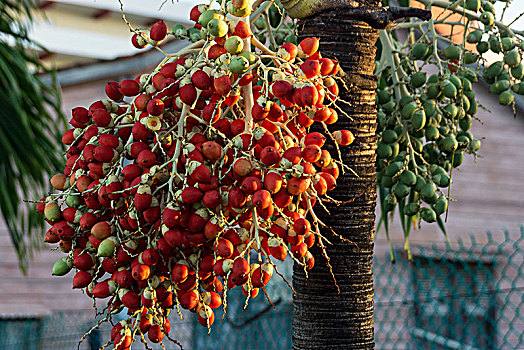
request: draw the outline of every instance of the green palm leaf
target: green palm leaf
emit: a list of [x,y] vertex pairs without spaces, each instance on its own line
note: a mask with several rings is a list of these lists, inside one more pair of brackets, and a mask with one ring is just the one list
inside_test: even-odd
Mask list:
[[59,148],[61,132],[64,128],[64,117],[61,111],[61,103],[59,91],[54,83],[50,86],[43,82],[38,73],[53,73],[41,64],[35,52],[28,50],[29,45],[38,46],[27,37],[27,25],[32,19],[32,11],[39,2],[35,0],[3,0],[0,4],[0,158],[0,211],[6,223],[14,247],[19,258],[19,264],[24,273],[34,248],[39,246],[44,228],[42,220],[37,218],[33,205],[24,204],[23,198],[38,198],[48,187],[46,179],[63,165],[62,152]]

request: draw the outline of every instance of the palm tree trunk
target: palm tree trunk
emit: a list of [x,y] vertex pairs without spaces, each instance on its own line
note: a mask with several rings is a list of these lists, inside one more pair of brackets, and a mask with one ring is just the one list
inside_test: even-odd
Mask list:
[[[339,114],[339,120],[332,129],[350,129],[356,138],[353,144],[342,150],[344,162],[357,173],[358,178],[349,171],[340,176],[333,197],[340,200],[346,200],[359,196],[353,203],[342,206],[328,206],[330,215],[319,210],[319,218],[352,243],[344,242],[324,230],[323,234],[334,244],[327,246],[327,251],[339,291],[319,247],[315,253],[316,265],[307,278],[299,265],[294,266],[293,285],[296,292],[293,307],[293,346],[295,350],[312,349],[374,349],[373,314],[373,286],[372,263],[376,195],[375,178],[376,119],[375,98],[376,80],[373,75],[374,63],[378,31],[362,22],[337,17],[334,10],[300,21],[299,28],[301,37],[320,37],[321,51],[325,57],[337,58],[346,75],[344,79],[348,90],[344,89],[340,83],[342,98],[352,104],[338,104],[353,120]],[[378,6],[378,0],[359,1],[369,6]]]

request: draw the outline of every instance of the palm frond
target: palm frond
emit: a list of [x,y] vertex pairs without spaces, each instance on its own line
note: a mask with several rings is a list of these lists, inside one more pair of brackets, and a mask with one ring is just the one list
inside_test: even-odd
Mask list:
[[48,187],[46,179],[63,165],[60,146],[61,132],[64,128],[64,116],[62,115],[60,94],[55,84],[49,86],[41,80],[38,73],[44,72],[53,73],[42,65],[35,52],[28,50],[28,45],[39,46],[27,37],[27,25],[32,19],[32,11],[39,2],[35,0],[3,0],[0,4],[0,93],[0,189],[0,211],[6,222],[15,249],[19,258],[19,264],[24,273],[33,250],[42,240],[43,222],[36,217],[33,207],[23,202],[24,198],[38,198]]

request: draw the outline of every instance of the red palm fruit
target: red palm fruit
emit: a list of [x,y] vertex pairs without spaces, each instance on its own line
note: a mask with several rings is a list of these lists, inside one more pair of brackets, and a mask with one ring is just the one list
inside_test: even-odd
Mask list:
[[338,120],[338,114],[334,109],[330,108],[331,113],[328,119],[327,119],[323,122],[328,125],[336,123]]
[[106,298],[114,294],[117,288],[117,285],[115,281],[110,280],[106,280],[96,284],[93,288],[91,292],[92,295],[97,298]]
[[88,176],[84,175],[82,176],[80,176],[76,181],[76,186],[80,193],[85,192],[88,188],[92,181]]
[[308,189],[311,182],[309,178],[293,178],[288,181],[287,187],[287,191],[291,194],[296,195],[300,194],[304,192]]
[[271,204],[271,195],[269,191],[265,190],[258,190],[253,194],[252,198],[252,202],[255,207],[260,210],[265,209]]
[[324,82],[324,84],[328,91],[328,98],[331,100],[335,99],[339,94],[339,88],[337,82],[332,78],[326,78]]
[[251,288],[253,289],[249,290],[250,287],[246,284],[242,286],[242,291],[245,296],[250,298],[254,298],[258,295],[259,291],[259,288]]
[[201,308],[198,312],[198,323],[199,323],[204,327],[211,327],[211,326],[215,320],[215,314],[212,309]]
[[112,100],[119,102],[123,99],[123,95],[119,90],[118,86],[118,82],[114,81],[109,81],[111,82],[108,82],[105,88],[105,92],[108,97]]
[[214,77],[213,82],[213,86],[216,92],[221,95],[225,96],[226,95],[231,91],[232,85],[229,76],[225,75],[219,75]]
[[140,212],[144,211],[150,208],[152,204],[153,198],[148,187],[144,186],[140,186],[139,189],[135,195],[133,199],[133,203],[136,209]]
[[355,138],[351,131],[347,130],[337,130],[332,133],[338,145],[345,146],[351,144],[354,140]]
[[69,183],[68,180],[67,176],[63,174],[57,174],[53,176],[50,181],[53,188],[59,190],[64,190],[67,183],[68,184]]
[[158,21],[151,27],[150,34],[150,38],[155,41],[159,41],[164,40],[167,34],[167,28],[166,24],[162,21]]
[[253,105],[251,113],[252,113],[253,120],[256,122],[260,121],[266,118],[269,113],[270,108],[267,103],[263,103],[263,105],[261,105],[257,102],[256,101]]
[[298,244],[291,246],[290,250],[294,257],[299,258],[306,256],[308,249],[306,244],[302,242],[298,243]]
[[224,259],[226,259],[230,257],[233,253],[233,244],[228,240],[224,238],[219,238],[219,240],[215,243],[214,248],[215,251],[217,255]]
[[282,158],[287,160],[288,161],[293,165],[299,164],[302,158],[302,150],[298,147],[290,147],[283,153]]
[[317,162],[320,158],[322,153],[320,147],[314,144],[303,147],[301,154],[302,157],[306,162],[313,163]]
[[92,268],[93,268],[94,264],[93,258],[90,254],[86,253],[83,253],[76,256],[73,261],[74,266],[79,270],[87,271],[88,270]]
[[163,223],[170,229],[176,228],[178,224],[180,216],[180,211],[172,207],[168,206],[164,210],[162,214]]
[[283,122],[285,116],[283,111],[281,107],[276,103],[271,103],[271,106],[269,112],[266,119],[272,122]]
[[171,279],[176,283],[181,283],[185,281],[188,278],[189,274],[189,270],[188,266],[181,264],[175,264],[172,269],[171,274]]
[[111,162],[111,161],[115,155],[115,153],[114,149],[108,146],[97,146],[94,150],[93,155],[94,153],[94,158],[98,161],[103,163],[107,163]]
[[236,104],[239,101],[240,97],[240,90],[239,88],[235,88],[229,93],[224,101],[224,104],[227,106],[232,106]]
[[203,202],[204,206],[210,209],[213,209],[217,207],[222,203],[222,198],[219,191],[215,189],[211,190],[209,190],[205,192],[202,199],[202,204]]
[[324,122],[330,118],[332,113],[331,112],[330,108],[326,107],[321,107],[323,108],[318,108],[313,116],[313,120],[319,122]]
[[307,219],[303,218],[298,218],[300,219],[295,220],[293,224],[293,229],[297,235],[305,235],[309,233],[311,228],[311,224],[310,223]]
[[324,177],[320,176],[313,178],[313,186],[318,195],[323,195],[327,193],[328,189],[327,183]]
[[314,122],[306,113],[302,112],[297,116],[296,123],[301,126],[303,127],[307,127],[311,126]]
[[160,260],[160,256],[157,250],[152,248],[149,248],[140,253],[138,259],[140,263],[145,264],[151,266],[156,265]]
[[208,273],[213,271],[214,259],[215,261],[215,259],[212,252],[210,254],[203,256],[199,263],[199,267],[201,272]]
[[132,274],[133,278],[137,281],[141,281],[145,280],[150,277],[151,271],[150,266],[143,264],[138,263],[132,267]]
[[191,106],[196,101],[197,97],[197,92],[195,86],[191,84],[187,84],[182,86],[179,88],[179,95],[182,102],[186,104]]
[[252,36],[252,32],[249,25],[245,22],[243,21],[239,21],[235,23],[233,21],[230,25],[230,32],[231,30],[233,36],[237,36],[243,39],[244,39],[248,38]]
[[198,293],[195,291],[178,291],[177,293],[178,299],[182,308],[187,309],[192,309],[196,306],[198,305],[199,300]]
[[87,287],[92,280],[92,276],[89,272],[81,270],[75,274],[75,275],[73,279],[72,285],[74,289]]
[[241,190],[236,187],[232,187],[228,194],[228,201],[229,205],[233,208],[242,208],[245,204],[247,200],[247,197],[242,190]]
[[181,290],[186,291],[193,290],[196,286],[196,275],[194,274],[189,274],[188,278],[185,281],[178,284],[177,283],[177,287]]
[[64,209],[62,213],[63,217],[67,222],[72,223],[79,223],[82,214],[80,211],[73,207],[69,207],[65,209]]
[[276,148],[278,144],[273,134],[263,128],[256,128],[255,127],[254,136],[257,142],[257,144],[263,148],[269,146],[274,147]]
[[252,163],[248,160],[244,158],[241,158],[236,160],[233,164],[233,171],[236,175],[241,176],[246,176],[252,172],[253,168],[253,167]]
[[291,61],[295,59],[298,53],[298,48],[295,44],[291,43],[286,43],[282,45],[281,45],[279,49],[278,50],[277,55],[287,61]]
[[307,79],[311,79],[315,77],[320,76],[321,72],[321,65],[319,61],[317,60],[307,60],[307,61],[300,65],[300,68],[306,77]]
[[153,99],[151,99],[147,104],[146,108],[149,115],[154,116],[158,116],[162,115],[165,109],[165,106],[163,101],[157,98]]
[[148,168],[156,164],[157,161],[155,153],[149,150],[144,150],[139,153],[139,154],[137,158],[137,163],[141,166],[145,168]]
[[198,312],[198,323],[199,323],[204,327],[211,327],[211,326],[215,320],[215,313],[210,308],[206,308],[202,307]]
[[248,281],[250,269],[250,266],[246,259],[242,258],[238,258],[234,260],[233,267],[231,274],[231,278],[234,284],[238,286],[244,284]]
[[319,159],[319,160],[314,164],[322,168],[326,166],[332,162],[331,154],[326,150],[321,150],[321,155]]
[[167,63],[162,66],[159,72],[162,75],[167,78],[175,78],[176,76],[176,72],[178,64],[174,62],[169,62],[171,63]]
[[272,264],[268,263],[264,263],[258,267],[257,268],[257,269],[253,271],[251,278],[252,283],[253,287],[258,288],[265,286],[268,284],[273,274],[274,269]]
[[228,274],[232,269],[234,263],[232,259],[226,259],[220,259],[216,261],[213,267],[213,272],[218,276],[224,276]]
[[324,172],[330,174],[336,179],[339,177],[340,171],[339,167],[338,166],[335,162],[332,161],[331,163],[326,166],[327,167],[322,168],[322,172]]
[[241,147],[243,151],[248,151],[252,149],[257,145],[256,140],[252,134],[246,133],[242,133],[235,138],[234,143],[235,141],[235,146],[240,147]]
[[98,136],[98,139],[101,146],[107,146],[112,148],[115,149],[119,146],[119,142],[118,137],[112,134],[102,134]]
[[121,289],[118,294],[119,294],[120,298],[121,301],[124,306],[130,309],[136,309],[140,307],[140,298],[136,292],[124,289]]
[[242,75],[238,81],[238,86],[243,87],[241,86],[245,86],[252,82],[253,82],[254,78],[255,78],[252,71],[248,71]]
[[176,228],[175,229],[166,231],[164,234],[164,238],[169,245],[174,248],[177,247],[181,247],[183,243],[184,239],[183,232]]
[[311,107],[316,105],[318,101],[319,96],[318,91],[314,85],[310,84],[303,86],[299,91],[299,95],[300,101],[302,106],[309,106]]
[[124,180],[127,181],[131,181],[133,180],[142,174],[141,168],[136,164],[128,164],[122,169],[121,176],[122,174]]
[[147,129],[141,121],[138,121],[133,124],[132,130],[133,140],[136,141],[143,141],[147,140],[151,133],[151,131]]
[[321,75],[321,76],[325,76],[330,75],[333,70],[334,66],[335,68],[335,64],[332,59],[326,58],[320,58],[319,61],[321,65],[321,71],[320,69]]
[[329,173],[325,172],[325,168],[322,168],[323,171],[319,173],[320,174],[318,175],[324,179],[326,183],[327,191],[329,191],[333,190],[336,186],[336,180],[334,176]]
[[[105,127],[111,123],[112,119],[112,118],[110,114],[107,110],[103,109],[96,109],[91,112],[91,115],[94,123],[99,127]],[[87,141],[91,138],[87,139],[86,134],[85,132],[84,137]]]
[[293,85],[290,83],[286,81],[282,80],[278,80],[271,85],[271,92],[275,97],[282,98],[291,98],[293,91]]
[[222,148],[217,142],[211,141],[206,141],[200,146],[200,150],[205,159],[209,160],[212,163],[216,162],[221,156],[222,154]]
[[151,80],[153,84],[154,87],[159,91],[163,89],[164,87],[164,80],[168,79],[161,73],[156,73]]
[[234,135],[238,135],[244,132],[245,128],[245,121],[242,119],[236,119],[231,122],[231,131]]
[[283,179],[279,172],[274,171],[270,171],[264,176],[264,180],[263,184],[264,188],[270,192],[271,194],[275,194],[276,193],[282,188]]
[[121,288],[130,288],[132,285],[134,280],[132,274],[133,273],[129,270],[125,269],[116,272],[115,280]]
[[281,157],[279,153],[274,147],[269,146],[262,149],[260,156],[260,159],[263,164],[267,166],[271,166],[280,162]]
[[292,196],[287,192],[286,188],[281,188],[279,191],[272,196],[273,201],[277,207],[282,208],[284,208],[291,204],[292,200]]
[[202,111],[202,119],[203,119],[207,122],[211,123],[215,123],[220,118],[221,114],[221,109],[219,106],[217,109],[217,104],[215,103],[210,103],[206,105]]
[[198,22],[198,20],[202,12],[206,11],[208,9],[208,5],[200,4],[198,5],[196,5],[191,9],[190,14],[190,20],[196,22]]
[[304,143],[306,146],[311,145],[317,145],[318,147],[322,147],[325,143],[326,139],[325,136],[320,133],[316,132],[307,133],[304,139]]
[[74,130],[75,129],[69,129],[65,131],[62,137],[61,142],[66,145],[70,145],[75,141]]
[[202,90],[206,90],[210,88],[211,86],[211,80],[209,76],[206,72],[202,70],[199,70],[194,72],[191,76],[191,80],[194,86],[199,89]]
[[132,79],[125,79],[118,83],[118,88],[121,94],[125,96],[137,96],[140,91],[140,86],[138,82]]
[[218,188],[218,185],[219,181],[217,176],[212,175],[210,178],[210,179],[209,183],[198,183],[198,188],[203,192]]
[[215,44],[211,46],[208,51],[208,58],[212,60],[213,60],[219,57],[224,54],[227,54],[227,50],[222,46],[218,44]]
[[79,223],[80,227],[84,230],[90,230],[98,221],[98,219],[96,215],[90,212],[86,212],[88,213],[83,214],[81,218]]
[[308,57],[314,54],[318,51],[319,45],[319,38],[313,37],[303,39],[299,44],[298,47],[298,54],[299,58]]
[[188,225],[188,228],[190,232],[195,233],[199,233],[203,229],[209,218],[207,211],[204,209],[200,210],[198,210],[198,211],[191,215]]
[[280,244],[279,240],[278,240],[274,238],[270,238],[268,241],[269,251],[271,255],[275,258],[279,260],[284,261],[287,255],[287,251],[285,247],[284,246]]
[[213,218],[211,220],[207,222],[204,228],[204,236],[206,240],[210,240],[216,238],[219,233],[222,229],[216,222]]
[[161,325],[156,324],[154,324],[149,328],[148,333],[148,338],[154,343],[160,343],[163,339],[165,335],[160,326]]
[[222,305],[222,300],[219,294],[213,291],[209,291],[211,292],[204,292],[202,296],[203,302],[207,305],[212,309],[218,308],[218,307]]
[[90,122],[91,121],[91,117],[89,116],[89,112],[86,108],[82,107],[76,107],[72,109],[72,119],[73,119],[78,123],[84,125]]
[[131,41],[133,46],[138,49],[142,49],[146,47],[147,45],[147,41],[138,33],[134,33],[132,36]]
[[197,202],[201,199],[203,195],[201,191],[197,188],[193,187],[187,187],[182,191],[181,198],[182,196],[182,201],[186,204],[193,204]]
[[110,274],[112,274],[118,270],[118,267],[116,262],[114,258],[112,257],[106,257],[102,262],[102,269],[106,272]]
[[137,109],[138,110],[143,112],[147,110],[147,104],[151,98],[148,94],[139,94],[134,100],[134,104]]
[[242,182],[240,187],[243,192],[249,195],[253,194],[257,191],[261,189],[262,189],[262,183],[260,179],[254,176],[250,176],[245,178]]
[[195,161],[191,161],[189,164],[189,174],[191,178],[198,182],[206,183],[210,183],[211,179],[211,173],[210,169],[206,165],[199,163]]
[[112,232],[112,229],[110,225],[107,221],[100,221],[102,222],[97,222],[91,229],[91,234],[96,238],[102,240],[110,236]]

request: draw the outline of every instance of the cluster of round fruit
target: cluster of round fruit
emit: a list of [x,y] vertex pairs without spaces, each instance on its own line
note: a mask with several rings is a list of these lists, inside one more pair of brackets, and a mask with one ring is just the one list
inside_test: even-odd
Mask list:
[[[480,140],[474,138],[470,131],[478,106],[471,84],[478,81],[477,73],[470,64],[484,61],[483,54],[489,50],[503,54],[503,59],[488,66],[483,73],[484,80],[491,85],[490,92],[499,95],[500,104],[507,105],[513,102],[514,96],[510,89],[517,93],[524,94],[524,86],[521,80],[524,75],[524,70],[521,60],[524,42],[518,42],[512,31],[495,24],[493,4],[489,1],[467,0],[461,6],[470,11],[466,15],[471,20],[476,20],[483,29],[473,29],[464,27],[467,33],[465,46],[453,43],[452,36],[429,31],[414,43],[403,48],[405,54],[398,55],[398,62],[389,63],[384,56],[379,64],[379,87],[377,93],[378,116],[377,179],[380,189],[383,216],[398,207],[404,229],[409,231],[410,221],[415,217],[428,222],[438,222],[443,230],[443,225],[439,216],[447,210],[448,202],[445,189],[450,185],[451,169],[462,164],[465,153],[476,154],[481,144]],[[433,43],[437,40],[447,41],[445,49],[435,51]],[[435,67],[439,72],[430,76],[421,68],[427,65]],[[470,51],[467,43],[476,45],[477,52]],[[381,44],[392,46],[392,42],[381,40]],[[489,36],[488,41],[483,41],[483,36]],[[400,5],[409,6],[404,0]]]
[[[54,263],[53,274],[64,275],[74,268],[73,288],[85,288],[87,295],[95,299],[109,298],[107,318],[126,307],[130,318],[114,326],[111,337],[116,349],[128,349],[136,335],[147,335],[152,342],[161,342],[171,329],[166,315],[178,306],[196,313],[201,324],[208,327],[214,322],[214,309],[221,305],[226,291],[238,286],[251,299],[272,279],[273,259],[284,260],[288,257],[310,270],[315,260],[309,250],[316,241],[323,246],[317,219],[311,224],[306,215],[316,219],[314,208],[336,184],[336,179],[344,166],[322,147],[327,141],[335,147],[350,145],[354,138],[349,130],[323,134],[307,131],[313,123],[329,124],[337,121],[338,115],[333,103],[338,97],[338,87],[334,77],[338,70],[337,62],[320,56],[316,37],[304,39],[299,45],[284,44],[275,53],[259,42],[254,42],[261,51],[251,52],[251,31],[241,17],[249,14],[250,10],[241,8],[248,2],[233,0],[227,6],[228,15],[199,4],[190,12],[203,39],[175,54],[168,55],[152,73],[108,83],[105,89],[108,100],[96,101],[87,108],[75,107],[70,122],[73,128],[65,132],[62,140],[68,147],[64,173],[53,176],[51,183],[58,192],[41,199],[37,209],[52,226],[44,237],[47,243],[57,243],[67,255]],[[132,39],[136,46],[157,45],[167,37],[167,27],[159,21],[148,31],[136,32]]]

